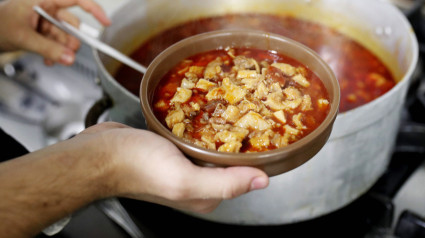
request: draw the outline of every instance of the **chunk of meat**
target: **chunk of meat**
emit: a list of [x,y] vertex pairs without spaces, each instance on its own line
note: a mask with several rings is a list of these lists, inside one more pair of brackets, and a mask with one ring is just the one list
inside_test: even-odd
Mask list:
[[223,63],[222,59],[219,57],[217,57],[217,58],[209,63],[208,64],[204,72],[204,78],[207,79],[212,79],[216,77],[222,72],[221,67],[220,67]]
[[163,110],[167,110],[169,106],[164,100],[160,100],[156,103],[155,104],[155,108]]
[[275,145],[278,148],[285,147],[296,139],[296,135],[297,135],[299,131],[297,129],[293,128],[288,125],[286,125],[284,126],[285,130],[285,133],[282,135],[275,133],[271,141],[271,143]]
[[253,147],[259,149],[257,150],[261,150],[267,148],[270,144],[271,142],[270,138],[274,135],[273,131],[269,130],[266,131],[266,132],[255,135],[249,139],[249,142]]
[[177,136],[181,138],[183,137],[185,129],[185,124],[181,122],[179,123],[178,123],[173,126],[172,133]]
[[237,121],[240,117],[240,113],[239,108],[233,105],[229,105],[225,111],[222,115],[223,118],[227,121],[233,123]]
[[284,147],[288,145],[291,135],[286,133],[282,135],[276,133],[270,142],[278,148]]
[[201,76],[203,74],[204,68],[205,67],[199,66],[192,66],[190,67],[189,68],[189,72],[192,73],[196,74],[197,76]]
[[226,93],[224,89],[220,87],[212,89],[207,93],[207,95],[205,96],[207,100],[212,101],[210,100],[221,99],[224,97],[225,93]]
[[220,124],[212,123],[211,125],[214,130],[217,131],[221,131],[230,130],[232,126],[233,125],[227,124]]
[[201,90],[207,91],[217,86],[217,84],[204,79],[200,79],[196,84],[196,88],[203,89]]
[[189,100],[192,95],[192,90],[179,87],[178,86],[177,91],[171,100],[172,103],[174,103],[178,102],[183,103]]
[[298,135],[300,131],[299,130],[288,125],[285,125],[284,128],[285,129],[285,133],[287,133],[291,135]]
[[288,76],[292,76],[297,72],[296,69],[296,68],[289,64],[283,63],[274,63],[270,66],[277,68],[278,69],[284,74]]
[[254,111],[258,112],[259,111],[259,107],[255,104],[252,102],[248,100],[244,99],[244,100],[240,102],[237,106],[241,114],[244,114],[248,112],[249,111]]
[[298,114],[293,115],[292,120],[296,127],[296,129],[300,130],[305,129],[306,129],[306,127],[302,122],[303,115],[302,113],[298,113]]
[[329,106],[329,101],[326,99],[318,99],[318,105],[320,109],[321,107],[321,109],[325,108]]
[[175,124],[182,122],[185,118],[185,115],[182,109],[180,107],[179,109],[171,111],[166,117],[165,119],[166,123],[169,128],[173,128]]
[[184,78],[181,83],[180,87],[186,89],[191,89],[195,87],[195,83],[192,81],[186,78]]
[[204,107],[204,111],[208,112],[209,113],[213,113],[216,109],[217,106],[221,104],[222,105],[226,104],[226,101],[222,99],[213,99],[215,100],[211,100],[206,103]]
[[302,75],[300,74],[296,74],[296,75],[292,77],[292,81],[293,80],[300,85],[304,87],[308,87],[310,86],[310,82]]
[[233,59],[235,66],[237,70],[251,69],[255,69],[258,73],[260,72],[260,68],[258,64],[254,59],[239,55],[240,56],[237,56]]
[[301,110],[304,111],[308,111],[313,110],[312,105],[311,99],[310,95],[307,95],[307,94],[303,96],[303,98],[301,106]]
[[254,97],[261,100],[266,97],[267,97],[268,91],[268,90],[264,82],[260,82],[257,87],[254,93]]
[[232,105],[237,103],[242,100],[245,96],[247,92],[245,90],[233,83],[231,81],[229,78],[224,78],[222,82],[222,86],[225,91],[224,99],[228,101]]
[[294,100],[301,99],[302,95],[300,91],[294,87],[288,87],[284,89],[283,92],[285,95],[288,101],[289,100]]
[[263,80],[263,77],[257,76],[259,77],[251,78],[244,78],[240,81],[244,84],[244,88],[252,90],[255,90],[260,82]]
[[282,89],[279,83],[274,83],[270,85],[269,90],[270,93],[279,92],[277,93],[282,93]]
[[259,114],[255,112],[251,111],[250,111],[236,122],[235,125],[238,127],[249,129],[258,130],[266,130],[271,128],[271,125]]
[[253,70],[239,70],[237,73],[237,74],[236,78],[239,79],[253,78],[257,78],[258,76],[257,71]]
[[[276,92],[270,93],[267,97],[266,101],[264,103],[268,106],[273,110],[277,111],[282,110],[291,110],[297,108],[301,103],[303,99],[302,98],[301,92],[297,89],[293,87],[288,87],[286,88],[280,92]],[[284,99],[283,95],[284,97],[285,95],[286,99]]]
[[239,152],[242,146],[242,143],[240,142],[235,141],[231,142],[225,143],[218,148],[218,151],[223,152],[231,152],[236,153],[234,152]]
[[285,105],[283,103],[283,94],[278,92],[276,92],[268,95],[266,101],[264,101],[264,104],[268,106],[270,108],[275,111],[277,111],[285,109]]
[[297,108],[302,102],[303,98],[301,92],[297,89],[293,87],[288,87],[284,89],[283,92],[286,97],[286,99],[283,103],[284,105],[284,109],[289,110]]
[[280,68],[274,67],[272,63],[272,66],[269,66],[265,72],[265,76],[268,82],[271,83],[277,83],[282,87],[284,87],[285,86],[288,79],[288,76],[285,75]]
[[272,114],[276,117],[276,119],[279,121],[284,124],[286,123],[286,118],[284,113],[283,110],[279,110],[281,111],[277,111]]
[[215,136],[215,140],[218,140],[225,143],[235,141],[242,142],[244,138],[248,135],[249,131],[248,130],[242,131],[241,130],[237,131],[230,131],[224,130],[226,131],[221,131],[216,134]]
[[272,111],[267,108],[264,104],[261,104],[260,113],[262,115],[266,117],[267,117],[271,118],[273,115]]
[[208,149],[216,150],[216,145],[214,140],[214,136],[210,133],[204,133],[201,137],[201,139],[205,144]]
[[224,104],[220,103],[218,104],[217,105],[213,113],[212,114],[213,117],[221,117],[224,112],[225,112],[226,108],[226,106]]
[[190,105],[193,111],[200,111],[201,107],[200,107],[199,103],[191,102]]

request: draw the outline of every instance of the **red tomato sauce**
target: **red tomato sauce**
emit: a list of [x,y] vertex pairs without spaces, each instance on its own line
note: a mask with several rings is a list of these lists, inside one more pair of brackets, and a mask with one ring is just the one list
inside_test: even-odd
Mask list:
[[[346,36],[326,26],[312,22],[291,17],[265,14],[232,14],[190,21],[166,30],[148,40],[132,53],[131,57],[146,66],[162,51],[177,41],[199,33],[222,29],[250,29],[261,30],[278,34],[291,38],[304,44],[316,51],[331,67],[340,83],[341,93],[340,112],[348,111],[371,101],[389,91],[396,83],[389,69],[375,55],[360,44]],[[122,66],[115,75],[116,80],[137,96],[142,75],[126,66]]]
[[[152,105],[156,117],[168,128],[174,132],[176,125],[184,127],[183,132],[175,134],[187,141],[191,142],[206,148],[220,150],[221,146],[229,142],[228,137],[224,139],[216,135],[221,132],[232,132],[235,128],[243,131],[246,135],[236,140],[240,147],[237,151],[221,150],[228,152],[256,152],[269,150],[285,146],[294,142],[308,135],[321,124],[329,112],[329,96],[321,80],[310,70],[299,62],[289,57],[274,52],[256,49],[235,48],[231,55],[227,50],[215,50],[198,54],[188,58],[171,69],[162,79],[156,89]],[[284,107],[277,109],[273,106],[268,105],[270,94],[274,90],[281,94],[288,88],[301,92],[299,96],[303,101],[295,108]],[[211,98],[209,93],[215,89],[225,90],[223,79],[230,78],[234,87],[238,87],[246,93],[243,97],[233,102],[228,100],[224,94],[218,98]],[[178,88],[183,88],[182,80],[192,77],[192,81],[196,83],[203,79],[207,79],[211,83],[215,85],[206,90],[197,84],[190,86],[187,92],[190,97],[178,102],[172,102],[176,97]],[[242,79],[235,76],[241,71],[256,72],[252,79],[262,82],[269,87],[267,93],[263,96],[257,96],[258,86],[249,87]],[[261,116],[261,120],[271,125],[266,129],[253,128],[242,123],[244,116],[250,113],[251,110]],[[290,65],[292,69],[300,69],[296,74],[302,75],[308,82],[308,86],[303,86],[272,63],[284,63]],[[261,64],[261,70],[251,66],[241,69],[239,65],[235,66],[234,56],[240,56],[249,63],[250,58]],[[217,58],[222,59],[221,71],[213,77],[207,78],[206,69]],[[238,109],[240,113],[234,121],[223,114],[224,108],[228,109],[230,105]],[[184,111],[185,118],[171,124],[167,122],[167,117],[179,110]],[[192,66],[202,66],[202,71],[197,72],[195,76],[188,74]],[[286,119],[285,124],[272,113],[282,111]],[[247,101],[253,103],[254,107],[244,111],[243,106]],[[263,134],[261,145],[256,144],[255,137]],[[299,115],[301,126],[293,119],[295,115]],[[320,105],[319,100],[326,100],[328,104]],[[289,128],[295,132],[287,136]],[[304,101],[304,95],[309,97],[310,101]],[[199,110],[194,108],[194,104],[199,105]],[[288,96],[281,98],[288,101]],[[310,107],[304,106],[309,103]]]

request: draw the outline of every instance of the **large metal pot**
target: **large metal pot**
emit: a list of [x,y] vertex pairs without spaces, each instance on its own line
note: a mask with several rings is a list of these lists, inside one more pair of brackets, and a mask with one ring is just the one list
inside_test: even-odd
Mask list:
[[[286,224],[318,217],[342,207],[357,198],[372,186],[384,171],[388,163],[395,140],[402,108],[412,72],[417,62],[418,48],[414,33],[403,14],[396,7],[381,1],[359,0],[324,0],[310,1],[288,0],[267,0],[259,2],[255,0],[185,0],[170,2],[166,0],[140,0],[130,2],[122,7],[112,18],[114,24],[106,30],[102,36],[102,40],[127,53],[131,52],[150,36],[176,24],[199,17],[238,12],[257,12],[279,14],[290,13],[296,16],[329,25],[361,42],[392,67],[395,75],[401,80],[393,89],[379,98],[365,105],[338,115],[330,139],[321,151],[311,160],[295,170],[271,178],[270,185],[267,189],[250,193],[233,200],[223,202],[214,212],[205,215],[193,214],[195,216],[214,221],[237,224]],[[112,119],[133,126],[145,128],[138,97],[132,94],[115,81],[112,76],[120,64],[106,57],[100,57],[95,53],[100,70],[100,77],[102,86],[112,100],[113,104],[110,114]]]

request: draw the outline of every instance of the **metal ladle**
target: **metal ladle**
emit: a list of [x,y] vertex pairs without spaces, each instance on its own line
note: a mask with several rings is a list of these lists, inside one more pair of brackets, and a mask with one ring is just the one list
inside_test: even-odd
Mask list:
[[66,22],[57,20],[51,16],[40,7],[38,6],[34,6],[33,9],[41,16],[48,21],[67,33],[74,36],[83,42],[96,49],[123,63],[136,70],[144,74],[146,73],[146,68],[122,53],[97,39],[87,35],[78,29]]

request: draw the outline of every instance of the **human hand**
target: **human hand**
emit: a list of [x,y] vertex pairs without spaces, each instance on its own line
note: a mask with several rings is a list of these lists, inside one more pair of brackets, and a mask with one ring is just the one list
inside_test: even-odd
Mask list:
[[189,210],[202,213],[209,212],[216,208],[222,200],[234,198],[250,191],[268,186],[268,177],[263,171],[249,167],[209,168],[196,166],[185,157],[171,142],[160,136],[148,131],[134,129],[121,124],[109,122],[93,126],[77,136],[90,136],[101,139],[101,143],[96,142],[95,150],[101,149],[103,154],[109,155],[109,163],[114,167],[108,183],[112,185],[109,190],[109,195],[126,197],[148,201],[180,209]]
[[149,131],[136,129],[115,122],[106,122],[91,127],[72,138],[8,161],[0,163],[0,196],[2,200],[0,206],[0,235],[10,237],[32,237],[46,227],[61,218],[72,213],[95,200],[116,196],[143,200],[179,209],[203,213],[212,211],[222,200],[234,198],[250,191],[266,187],[269,181],[267,175],[261,170],[249,167],[212,168],[200,167],[193,164],[170,142],[164,138]]
[[6,51],[19,50],[25,50],[37,53],[44,57],[46,65],[52,65],[55,61],[65,65],[69,65],[73,63],[75,59],[75,53],[78,49],[80,45],[79,40],[74,37],[67,34],[43,19],[33,10],[33,6],[38,5],[50,14],[58,19],[63,20],[77,27],[79,24],[79,19],[66,10],[67,7],[75,6],[79,6],[87,12],[91,14],[102,24],[106,26],[110,24],[110,21],[103,11],[101,7],[92,0],[7,0],[0,3],[0,50]]

